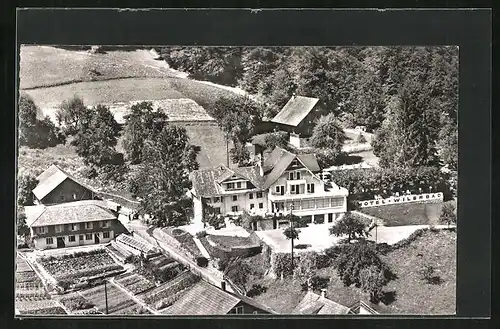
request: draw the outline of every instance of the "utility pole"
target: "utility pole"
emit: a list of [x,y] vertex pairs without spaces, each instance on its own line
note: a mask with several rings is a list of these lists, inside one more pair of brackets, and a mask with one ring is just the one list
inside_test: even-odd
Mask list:
[[226,148],[227,162],[227,166],[229,169],[229,135],[230,134],[226,133]]
[[290,224],[292,237],[291,238],[291,268],[293,274],[294,264],[294,233],[292,212],[293,210],[293,204],[290,204]]
[[108,304],[107,289],[107,281],[106,278],[104,282],[105,294],[105,302],[106,310],[106,314],[109,314],[108,308]]

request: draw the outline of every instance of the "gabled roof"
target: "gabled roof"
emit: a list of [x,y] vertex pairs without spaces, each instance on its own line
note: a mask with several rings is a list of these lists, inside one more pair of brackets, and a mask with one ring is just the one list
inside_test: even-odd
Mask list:
[[216,168],[205,170],[196,170],[191,173],[191,180],[193,184],[193,188],[198,196],[210,196],[223,194],[224,192],[220,185],[222,182],[235,175],[251,182],[255,186],[259,188],[263,185],[264,179],[260,175],[260,171],[258,166],[232,168],[230,169],[225,166],[220,166]]
[[312,172],[317,172],[321,170],[318,163],[317,158],[313,155],[315,154],[298,154],[297,157],[302,164]]
[[83,183],[79,181],[75,178],[67,173],[57,166],[53,164],[45,171],[36,178],[39,182],[38,184],[32,192],[39,200],[43,199],[46,196],[51,192],[58,186],[67,179],[69,179],[91,191],[95,191],[92,188]]
[[181,315],[224,315],[229,313],[240,301],[240,299],[214,286],[202,280],[201,280],[193,286],[172,305],[165,310],[162,314]]
[[382,311],[379,306],[374,304],[370,302],[366,302],[362,300],[359,300],[349,307],[349,313],[352,314],[359,314],[360,310],[360,308],[362,308],[370,314],[376,315],[379,314],[384,313],[388,313],[386,312],[382,312]]
[[116,215],[108,209],[107,209],[105,201],[95,200],[81,200],[83,201],[78,201],[59,204],[47,206],[43,205],[35,206],[30,208],[26,207],[27,225],[32,227],[67,224],[73,223],[97,221],[116,219]]
[[283,108],[271,121],[271,122],[293,126],[298,126],[303,119],[308,115],[320,99],[315,98],[300,96],[292,96],[285,106]]
[[348,314],[350,309],[350,308],[323,297],[309,290],[304,297],[294,309],[291,314],[324,314],[322,315],[331,314]]

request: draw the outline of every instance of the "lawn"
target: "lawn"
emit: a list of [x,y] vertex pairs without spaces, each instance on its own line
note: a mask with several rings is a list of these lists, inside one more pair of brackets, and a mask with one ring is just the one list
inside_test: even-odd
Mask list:
[[407,203],[403,204],[397,204],[374,207],[369,207],[361,208],[360,211],[369,215],[377,217],[383,220],[385,226],[417,225],[424,225],[439,224],[439,215],[442,207],[442,203]]
[[[108,283],[106,288],[107,292],[108,308],[109,314],[133,314],[135,309],[140,307],[133,299],[113,284]],[[104,285],[100,285],[83,291],[81,291],[81,295],[87,300],[98,308],[98,310],[104,313],[106,312],[106,305],[105,290]]]
[[248,284],[249,288],[253,284],[259,284],[267,288],[265,292],[257,296],[253,297],[256,301],[268,306],[281,314],[291,314],[292,311],[304,296],[306,292],[302,290],[301,285],[302,281],[297,279],[292,279],[288,278],[281,281],[280,279],[264,278],[264,279],[252,281]]
[[111,51],[104,54],[91,54],[85,51],[68,50],[47,46],[40,46],[22,45],[20,49],[20,89],[30,88],[82,81],[102,80],[129,77],[163,77],[172,75],[168,69],[153,59],[147,50],[123,51]]
[[[429,231],[406,247],[399,249],[381,257],[391,268],[398,278],[387,285],[384,290],[388,292],[395,291],[396,295],[395,301],[387,306],[393,313],[410,314],[430,314],[434,315],[455,314],[456,310],[456,236],[455,232],[444,230],[434,231]],[[442,284],[429,284],[422,280],[419,270],[427,264],[435,267],[435,274],[441,278]]]
[[72,174],[81,170],[84,166],[82,159],[77,155],[74,147],[67,145],[61,144],[54,147],[43,149],[33,149],[23,146],[19,147],[17,160],[18,162],[18,167],[19,171],[30,172],[37,176],[53,164],[55,164],[69,173]]

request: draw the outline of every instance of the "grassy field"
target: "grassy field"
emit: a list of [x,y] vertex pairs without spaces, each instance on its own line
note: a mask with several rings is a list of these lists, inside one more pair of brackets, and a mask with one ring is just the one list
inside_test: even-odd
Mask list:
[[443,203],[407,203],[405,204],[399,204],[361,208],[360,211],[369,215],[377,217],[383,220],[385,226],[416,225],[426,225],[439,224],[439,216]]
[[[395,301],[387,306],[393,313],[412,314],[454,314],[456,310],[456,232],[441,230],[436,232],[429,231],[412,243],[407,247],[399,249],[381,257],[393,270],[398,278],[387,285],[384,290],[389,292],[396,291]],[[444,281],[438,285],[429,284],[422,280],[418,271],[425,265],[433,265],[436,269],[436,274]]]
[[[455,310],[456,282],[456,233],[444,230],[434,232],[428,231],[407,246],[380,256],[397,276],[395,280],[391,281],[383,288],[388,297],[377,305],[380,313],[401,314],[426,314],[431,315],[454,314]],[[252,278],[248,285],[259,284],[267,288],[265,292],[255,297],[256,300],[284,314],[290,313],[304,295],[301,284],[305,281],[288,277],[283,280],[267,278]],[[316,270],[316,276],[329,279],[326,290],[328,298],[348,307],[361,299],[366,300],[368,296],[359,289],[353,286],[348,287],[344,286],[334,266]],[[424,265],[433,265],[436,270],[435,274],[443,280],[440,285],[433,285],[423,281],[419,272]]]
[[[113,284],[107,283],[107,288],[108,308],[109,314],[132,314],[134,310],[140,307],[133,299]],[[99,285],[99,286],[88,289],[80,292],[82,296],[97,307],[99,311],[106,313],[106,301],[105,296],[104,285]]]
[[38,149],[33,149],[23,146],[18,149],[18,170],[21,172],[30,172],[37,176],[53,164],[57,165],[62,169],[67,171],[71,174],[79,172],[84,166],[82,159],[77,155],[74,147],[62,144],[42,150]]
[[102,80],[130,77],[163,77],[172,75],[161,62],[154,60],[147,50],[125,51],[114,51],[103,54],[91,54],[85,51],[75,51],[46,46],[33,46],[25,45],[20,48],[20,89],[48,86],[74,82]]

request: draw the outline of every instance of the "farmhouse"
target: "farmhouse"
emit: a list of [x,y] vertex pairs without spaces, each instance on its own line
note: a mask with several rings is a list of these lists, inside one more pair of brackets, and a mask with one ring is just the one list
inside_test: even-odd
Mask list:
[[319,99],[315,98],[301,96],[297,96],[294,94],[283,108],[271,121],[275,126],[279,130],[287,132],[290,134],[290,143],[299,149],[300,145],[300,138],[308,137],[312,135],[312,133],[316,119],[322,114],[322,110],[318,104]]
[[320,170],[317,160],[313,154],[294,154],[281,148],[277,147],[264,159],[261,155],[257,165],[248,167],[230,168],[223,166],[214,169],[194,171],[191,176],[193,187],[191,191],[194,203],[194,214],[195,220],[201,220],[205,208],[209,205],[218,213],[227,216],[234,216],[241,215],[244,211],[269,218],[254,224],[254,230],[261,229],[274,229],[288,223],[279,219],[293,210],[294,215],[307,218],[313,223],[331,223],[346,212],[348,191],[332,182],[328,184],[319,178],[318,174]]
[[165,310],[162,314],[177,315],[214,315],[237,314],[277,314],[268,307],[257,302],[247,297],[231,293],[217,287],[207,282],[200,280],[184,294],[172,305]]
[[297,314],[310,315],[315,314],[324,315],[349,314],[350,308],[345,306],[326,298],[326,289],[322,289],[321,296],[309,290],[292,312],[292,314]]
[[115,237],[115,232],[119,227],[116,213],[109,208],[106,201],[96,200],[83,200],[58,204],[29,206],[25,207],[26,221],[29,228],[36,249],[62,248],[67,247],[93,244],[106,243],[111,241]]
[[36,178],[39,182],[33,191],[32,191],[35,197],[35,203],[47,205],[83,200],[91,200],[95,198],[96,192],[90,187],[84,184],[55,165],[52,165]]

